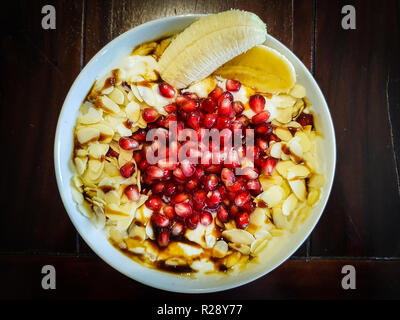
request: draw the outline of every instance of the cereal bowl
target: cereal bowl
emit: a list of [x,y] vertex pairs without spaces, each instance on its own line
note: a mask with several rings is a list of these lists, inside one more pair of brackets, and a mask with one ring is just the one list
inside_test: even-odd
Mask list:
[[56,178],[63,203],[72,222],[82,237],[97,255],[114,268],[129,277],[152,287],[170,291],[189,293],[197,293],[221,291],[242,285],[254,280],[268,273],[286,260],[301,245],[311,232],[317,223],[327,202],[333,181],[336,157],[336,150],[334,130],[328,107],[321,91],[309,71],[293,53],[273,37],[267,36],[266,44],[284,55],[292,64],[296,72],[298,81],[305,87],[309,99],[312,105],[317,129],[323,136],[319,143],[319,150],[320,169],[325,178],[325,183],[321,191],[320,197],[307,219],[300,225],[296,231],[286,238],[274,242],[269,250],[264,250],[260,255],[257,262],[250,264],[243,270],[233,276],[222,274],[207,274],[196,277],[190,277],[168,273],[146,267],[130,259],[115,248],[108,240],[104,233],[98,229],[85,217],[78,211],[71,194],[71,178],[73,174],[71,166],[71,155],[74,145],[74,138],[73,134],[76,120],[78,115],[78,109],[96,79],[110,70],[118,61],[131,52],[132,48],[139,44],[179,32],[195,21],[201,15],[186,15],[164,18],[146,23],[130,30],[113,40],[91,59],[74,82],[66,98],[60,114],[56,133],[54,150]]

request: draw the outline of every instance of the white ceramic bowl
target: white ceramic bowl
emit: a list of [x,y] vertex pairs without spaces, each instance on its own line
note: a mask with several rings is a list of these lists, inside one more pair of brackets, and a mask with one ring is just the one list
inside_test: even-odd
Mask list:
[[292,234],[288,241],[282,243],[273,254],[269,253],[267,257],[260,256],[260,263],[249,266],[246,270],[234,276],[208,275],[195,279],[167,273],[147,268],[131,260],[114,248],[108,241],[102,232],[94,227],[91,222],[80,213],[72,199],[70,183],[72,172],[70,166],[71,153],[73,149],[73,131],[77,116],[79,107],[96,78],[104,74],[111,69],[112,65],[131,52],[132,48],[143,42],[153,40],[165,35],[171,34],[182,30],[201,15],[183,15],[164,18],[148,22],[130,30],[113,40],[94,56],[81,72],[73,84],[64,102],[59,118],[56,132],[54,149],[55,171],[59,190],[64,205],[72,222],[82,237],[95,253],[110,265],[127,276],[140,282],[150,286],[170,291],[189,293],[200,293],[220,291],[243,285],[268,273],[289,258],[309,235],[318,221],[323,211],[329,196],[334,176],[336,157],[336,148],[334,130],[329,110],[323,95],[317,84],[307,69],[302,63],[289,49],[269,35],[266,44],[284,54],[291,62],[295,68],[299,82],[306,87],[308,97],[313,105],[317,120],[317,127],[322,131],[324,138],[320,147],[322,170],[326,178],[326,182],[319,201],[314,208],[311,215],[295,234]]

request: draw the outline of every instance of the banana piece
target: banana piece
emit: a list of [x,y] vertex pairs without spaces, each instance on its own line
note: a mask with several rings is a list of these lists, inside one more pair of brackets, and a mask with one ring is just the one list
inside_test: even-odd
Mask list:
[[236,56],[265,41],[267,33],[266,26],[258,16],[249,12],[237,10],[231,10],[203,17],[188,27],[174,39],[162,55],[159,61],[159,68],[162,79],[175,87],[180,89],[186,87],[192,83],[204,79],[219,67]]
[[260,92],[271,93],[276,94],[289,91],[294,85],[296,80],[296,76],[294,68],[287,58],[272,48],[262,45],[257,45],[246,52],[236,57],[225,64],[213,73],[226,78],[230,78],[238,80],[245,85],[253,88]]

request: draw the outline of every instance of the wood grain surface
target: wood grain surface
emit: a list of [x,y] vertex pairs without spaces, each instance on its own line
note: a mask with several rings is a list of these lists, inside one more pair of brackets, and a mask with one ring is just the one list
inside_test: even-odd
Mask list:
[[[0,270],[4,280],[0,290],[0,298],[41,298],[45,299],[76,298],[165,298],[166,292],[145,286],[118,273],[97,257],[79,236],[71,223],[59,197],[54,174],[53,145],[57,119],[65,97],[72,83],[86,63],[106,44],[120,34],[147,21],[167,16],[191,13],[212,13],[234,8],[252,11],[267,23],[269,33],[291,49],[313,73],[327,100],[335,126],[338,154],[335,180],[330,199],[321,219],[311,236],[293,256],[275,271],[248,285],[221,293],[209,294],[206,298],[221,299],[305,299],[400,298],[399,268],[400,258],[400,181],[400,67],[398,61],[400,54],[400,2],[395,0],[381,1],[270,0],[234,1],[168,0],[160,1],[118,0],[109,1],[89,0],[21,1],[5,2],[1,14],[1,67],[6,76],[1,77],[0,95],[1,107],[1,134],[5,137],[3,163],[6,169],[1,178],[2,216],[0,223]],[[40,286],[41,267],[46,264],[54,264],[57,271],[57,290],[43,291]],[[357,290],[344,291],[340,285],[342,265],[353,264],[357,271]],[[41,26],[41,8],[46,4],[53,4],[57,11],[56,30],[43,30]],[[356,30],[345,30],[341,27],[342,7],[351,3],[356,9]],[[196,295],[167,294],[170,299],[196,299]]]

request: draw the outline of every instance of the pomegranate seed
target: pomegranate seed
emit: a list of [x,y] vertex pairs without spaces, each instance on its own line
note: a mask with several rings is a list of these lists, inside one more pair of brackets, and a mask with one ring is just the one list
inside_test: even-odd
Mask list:
[[250,214],[251,213],[255,210],[256,206],[256,205],[254,201],[249,201],[245,203],[242,207],[242,209],[246,212]]
[[211,214],[211,213],[204,211],[200,214],[200,222],[202,225],[207,226],[211,224],[213,220],[213,218]]
[[183,173],[181,168],[177,167],[179,168],[174,169],[173,171],[173,175],[177,178],[183,180],[187,179],[186,178],[186,177]]
[[229,221],[229,214],[225,207],[224,206],[220,206],[217,211],[217,218],[223,223],[225,223]]
[[197,188],[199,184],[199,180],[197,179],[191,178],[193,179],[188,180],[186,184],[185,185],[185,189],[190,192],[194,191],[196,188],[197,190]]
[[119,155],[119,153],[115,151],[115,150],[110,147],[109,148],[106,155],[108,157],[113,157],[118,159]]
[[136,202],[139,200],[140,196],[140,194],[137,186],[135,185],[128,185],[124,190],[124,192],[128,199],[132,201]]
[[164,110],[168,113],[176,112],[177,110],[177,106],[174,104],[171,104],[164,106]]
[[271,134],[273,130],[271,124],[267,123],[263,123],[261,124],[257,124],[255,127],[255,133],[258,135],[263,136],[267,136]]
[[203,167],[199,166],[196,169],[195,174],[194,172],[193,178],[194,178],[198,180],[199,180],[203,177],[205,173]]
[[225,167],[229,168],[233,168],[240,167],[240,161],[238,152],[234,149],[232,149],[228,154],[226,159],[224,162]]
[[135,171],[135,167],[133,162],[127,162],[127,163],[123,165],[120,169],[120,174],[125,178],[129,178]]
[[226,197],[229,201],[233,201],[236,195],[235,193],[229,190],[226,192]]
[[247,188],[253,196],[257,196],[258,195],[262,192],[262,188],[261,183],[257,180],[249,180],[247,183]]
[[265,152],[268,148],[268,142],[266,140],[259,138],[257,138],[256,142],[259,149]]
[[151,217],[151,221],[155,227],[162,228],[164,228],[168,226],[170,221],[169,220],[168,218],[158,213],[153,213]]
[[131,150],[139,147],[139,142],[133,139],[125,137],[121,137],[119,140],[119,145],[122,149],[127,150]]
[[199,190],[195,192],[192,197],[193,205],[196,210],[200,210],[204,207],[207,196],[206,197],[206,192],[203,190]]
[[232,100],[228,97],[225,97],[225,94],[219,98],[218,101],[218,114],[221,116],[230,116],[233,110],[232,104]]
[[232,105],[233,109],[234,110],[236,114],[241,114],[244,110],[244,104],[243,106],[242,102],[238,101],[234,101]]
[[279,142],[282,140],[274,134],[270,134],[268,138],[269,142],[276,141],[274,142]]
[[249,102],[250,107],[255,113],[259,113],[263,111],[265,107],[265,99],[262,95],[258,94],[256,94],[251,96],[250,95]]
[[241,212],[237,214],[235,218],[237,228],[243,229],[247,227],[249,223],[249,214],[245,212]]
[[168,98],[173,98],[175,95],[175,90],[170,84],[163,82],[165,83],[161,83],[158,85],[160,93],[163,97]]
[[159,168],[167,170],[174,170],[176,168],[177,164],[178,163],[171,161],[173,160],[162,159],[160,161],[159,159],[158,166]]
[[157,238],[157,242],[160,247],[164,247],[168,246],[169,241],[170,237],[170,233],[168,229],[164,229],[158,234]]
[[164,194],[168,196],[172,196],[175,192],[176,190],[176,186],[172,181],[168,181],[166,185],[164,190]]
[[221,179],[226,186],[228,187],[233,185],[235,181],[235,176],[233,172],[229,169],[227,168],[223,168],[221,172]]
[[239,193],[237,196],[236,195],[234,202],[235,200],[235,205],[239,207],[242,207],[245,203],[251,199],[251,198],[250,194],[247,191]]
[[174,207],[175,211],[176,214],[180,217],[186,218],[192,215],[192,206],[188,203],[176,203]]
[[220,99],[219,98],[223,93],[223,89],[218,86],[217,86],[209,93],[208,97],[216,101],[216,100]]
[[304,127],[305,126],[309,125],[314,126],[313,114],[302,113],[297,117],[296,121]]
[[268,111],[263,111],[257,114],[252,117],[252,121],[254,124],[258,124],[266,122],[269,118],[270,115]]
[[165,170],[162,169],[156,166],[152,165],[153,166],[149,166],[146,170],[146,174],[152,179],[159,179],[163,178],[165,174]]
[[278,161],[274,158],[266,158],[268,159],[263,159],[261,163],[262,169],[264,174],[267,175],[271,175]]
[[250,145],[246,147],[246,157],[252,160],[254,160],[259,159],[260,153],[259,148],[256,146]]
[[172,122],[177,122],[177,116],[175,114],[172,114],[168,115],[165,119],[165,128],[170,128]]
[[212,173],[219,174],[221,172],[222,168],[222,164],[213,164],[205,168],[206,171]]
[[189,99],[185,101],[182,105],[182,107],[183,111],[187,112],[191,112],[196,110],[198,106],[196,102],[192,100],[189,100]]
[[240,90],[241,86],[241,83],[239,81],[231,79],[227,79],[229,80],[226,80],[226,88],[227,90],[235,92]]
[[147,134],[145,130],[141,129],[140,129],[132,134],[132,138],[140,142],[142,142],[146,141],[146,136]]
[[216,127],[217,129],[221,130],[225,128],[229,128],[231,124],[231,120],[229,118],[225,117],[219,117],[217,118]]
[[149,108],[145,108],[143,111],[142,116],[143,120],[148,123],[151,123],[156,121],[159,115],[158,111],[155,109]]
[[186,225],[188,228],[193,230],[196,229],[196,228],[198,224],[200,219],[199,220],[199,215],[198,213],[194,213],[194,214],[186,219]]
[[160,197],[155,195],[151,195],[146,201],[145,203],[146,207],[154,211],[159,211],[162,205],[162,201]]
[[164,216],[171,220],[174,219],[175,215],[174,208],[172,206],[168,205],[167,205],[163,207],[162,210]]
[[232,192],[237,193],[244,191],[246,188],[246,186],[243,181],[239,180],[237,180],[231,187],[227,187],[228,191]]
[[165,187],[165,182],[159,182],[155,184],[154,184],[152,188],[153,193],[162,193],[164,191]]
[[228,99],[232,104],[233,100],[233,95],[228,91],[224,92],[223,93],[220,97],[219,97],[217,102],[219,107],[219,104],[220,106],[222,102],[226,99]]
[[190,99],[195,100],[199,99],[198,95],[195,93],[190,92],[186,92],[182,94],[184,95],[183,96]]
[[183,174],[185,177],[189,177],[193,175],[195,173],[196,169],[194,165],[187,159],[184,159],[181,163],[181,170]]
[[239,212],[239,208],[235,205],[233,204],[230,208],[229,212],[229,216],[232,218],[234,218]]
[[209,113],[205,115],[203,119],[202,124],[205,128],[210,129],[214,126],[217,120],[218,116],[217,114],[213,114]]
[[177,194],[173,199],[173,202],[176,203],[180,203],[185,201],[189,199],[189,195],[185,193],[181,193]]
[[217,175],[215,174],[209,174],[208,176],[204,176],[202,180],[202,181],[205,191],[211,191],[215,190],[219,182],[219,179]]
[[199,112],[195,112],[197,111],[190,113],[187,120],[186,121],[187,125],[193,129],[196,130],[200,128],[200,116]]
[[215,112],[217,105],[216,101],[211,98],[207,98],[203,100],[201,104],[201,108],[204,112],[211,113]]
[[144,160],[140,160],[142,161],[138,163],[138,166],[141,171],[143,171],[150,166],[150,165],[146,159],[142,159]]
[[174,237],[178,237],[182,235],[183,235],[185,228],[183,223],[181,222],[175,222],[171,228],[171,233]]
[[215,191],[212,191],[210,196],[207,198],[206,203],[209,208],[214,208],[218,206],[221,203],[222,199],[220,192],[217,190],[213,190]]
[[247,167],[242,170],[243,174],[248,180],[252,180],[258,178],[259,173],[258,175],[257,169],[248,167]]

